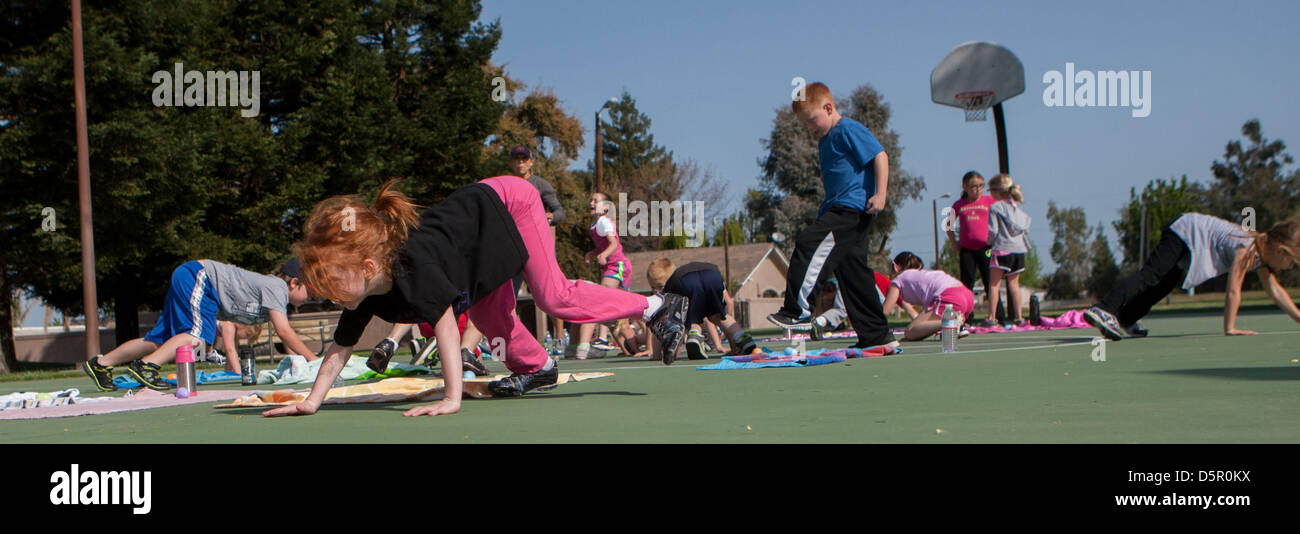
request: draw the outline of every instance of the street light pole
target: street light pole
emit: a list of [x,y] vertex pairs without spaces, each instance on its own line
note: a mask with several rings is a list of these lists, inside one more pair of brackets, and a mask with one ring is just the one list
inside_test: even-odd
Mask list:
[[950,198],[951,194],[945,194],[935,199],[932,199],[932,211],[934,235],[934,247],[935,251],[934,260],[934,265],[936,269],[940,267],[940,252],[938,236],[937,211],[937,200]]
[[603,107],[595,113],[595,191],[603,191],[602,184],[602,173],[603,161],[602,146],[600,113]]
[[97,291],[96,282],[88,150],[88,138],[81,11],[80,0],[71,0],[74,73],[74,96],[76,129],[79,199],[80,233],[82,253],[83,285],[83,304],[85,315],[85,343],[86,361],[94,358],[100,350]]

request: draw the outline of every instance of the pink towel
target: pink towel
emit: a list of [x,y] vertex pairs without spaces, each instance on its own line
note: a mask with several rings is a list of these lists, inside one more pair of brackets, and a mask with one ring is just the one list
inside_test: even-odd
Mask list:
[[968,330],[973,334],[1035,331],[1080,328],[1092,328],[1083,317],[1083,311],[1077,310],[1071,310],[1057,317],[1041,317],[1041,326],[1034,326],[1027,322],[1020,326],[1014,326],[1009,328],[995,327],[972,327]]
[[199,389],[197,395],[182,399],[175,397],[174,391],[165,393],[146,389],[126,398],[116,398],[107,401],[85,402],[68,405],[29,409],[0,411],[0,420],[57,418],[138,410],[163,407],[226,401],[240,397],[250,392],[237,390],[217,390]]

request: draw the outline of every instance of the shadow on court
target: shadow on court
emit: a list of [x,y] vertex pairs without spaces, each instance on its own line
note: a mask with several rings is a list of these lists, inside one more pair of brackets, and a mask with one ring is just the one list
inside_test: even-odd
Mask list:
[[1288,366],[1286,367],[1251,367],[1229,368],[1189,369],[1158,371],[1151,372],[1155,374],[1168,374],[1184,376],[1190,376],[1236,380],[1300,380],[1300,366]]
[[[624,396],[635,397],[648,395],[645,392],[609,391],[605,392],[561,393],[533,392],[518,398],[464,399],[461,403],[474,403],[491,401],[495,402],[539,399],[578,398],[589,396]],[[390,410],[400,412],[424,404],[436,403],[436,399],[429,401],[407,401],[387,403],[370,403],[336,404],[326,405],[319,408],[317,414],[323,411],[373,411]],[[224,408],[216,411],[225,415],[259,415],[264,411],[276,408],[280,406],[264,406],[260,407]],[[286,416],[290,417],[303,417],[301,416]]]

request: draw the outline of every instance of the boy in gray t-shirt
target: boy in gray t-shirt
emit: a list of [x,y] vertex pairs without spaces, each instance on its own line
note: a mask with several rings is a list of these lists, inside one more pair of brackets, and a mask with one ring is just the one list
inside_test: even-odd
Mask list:
[[[201,341],[211,346],[215,341],[218,320],[250,325],[270,321],[288,350],[313,360],[318,356],[307,347],[292,328],[287,317],[287,304],[301,305],[309,299],[307,287],[299,280],[300,268],[297,260],[292,260],[285,265],[280,276],[263,275],[211,260],[187,261],[174,270],[163,309],[155,326],[145,337],[128,341],[105,355],[98,355],[83,364],[83,369],[102,392],[116,390],[112,375],[113,366],[127,364],[127,373],[147,387],[157,390],[165,390],[172,387],[160,377],[160,364],[172,361],[178,348],[184,345],[196,345]],[[239,371],[237,361],[226,368]]]
[[214,284],[217,293],[219,305],[217,316],[217,320],[234,322],[240,324],[257,324],[267,322],[271,310],[286,314],[289,296],[288,283],[277,277],[255,273],[236,267],[211,260],[200,260],[201,264]]

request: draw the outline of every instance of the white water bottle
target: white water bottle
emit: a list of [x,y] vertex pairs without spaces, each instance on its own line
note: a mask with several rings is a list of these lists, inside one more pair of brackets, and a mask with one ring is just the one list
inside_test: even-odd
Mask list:
[[953,353],[957,352],[957,346],[959,322],[959,315],[951,304],[946,304],[941,319],[941,341],[943,353]]

